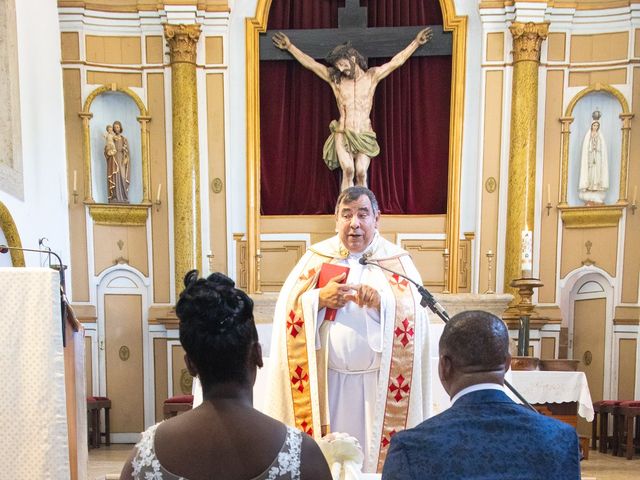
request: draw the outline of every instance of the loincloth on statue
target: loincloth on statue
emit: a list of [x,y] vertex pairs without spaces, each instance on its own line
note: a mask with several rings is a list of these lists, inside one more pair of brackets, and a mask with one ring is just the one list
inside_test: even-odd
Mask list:
[[333,170],[340,166],[335,145],[335,137],[336,133],[342,133],[345,141],[345,147],[351,154],[362,153],[371,158],[377,156],[380,150],[376,135],[373,131],[357,133],[347,129],[343,131],[338,130],[339,125],[338,121],[334,120],[329,125],[331,133],[327,139],[323,148],[323,160],[329,169]]

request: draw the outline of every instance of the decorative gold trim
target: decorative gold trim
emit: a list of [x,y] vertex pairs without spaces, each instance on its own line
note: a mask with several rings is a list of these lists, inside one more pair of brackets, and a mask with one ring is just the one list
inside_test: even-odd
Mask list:
[[90,215],[95,223],[105,225],[123,225],[142,226],[146,225],[146,221],[148,216],[148,212],[151,207],[151,203],[131,205],[107,204],[92,203],[88,205]]
[[515,64],[521,61],[531,61],[539,63],[542,41],[547,38],[549,23],[536,23],[530,22],[526,23],[518,22],[514,22],[509,28],[512,34],[513,40],[513,63]]
[[181,63],[196,63],[197,45],[201,30],[200,24],[189,24],[191,25],[181,24],[176,25],[170,24],[164,24],[164,34],[169,46],[170,64]]
[[[19,233],[13,217],[4,203],[0,201],[0,229],[3,233],[6,239],[8,246],[22,248],[22,245]],[[24,252],[17,250],[10,250],[11,261],[13,267],[24,267],[25,265]]]
[[[548,8],[554,7],[557,8],[569,8],[582,11],[599,10],[629,7],[632,4],[640,3],[638,0],[603,0],[599,2],[587,2],[576,0],[527,0],[531,3],[546,3]],[[481,0],[478,9],[500,9],[513,6],[517,2],[513,0]]]
[[603,91],[609,93],[618,100],[622,108],[622,112],[619,116],[622,124],[621,128],[622,132],[621,160],[620,169],[620,180],[618,205],[626,205],[628,200],[627,195],[627,182],[629,155],[630,142],[629,142],[631,126],[630,124],[634,114],[630,112],[628,103],[622,92],[610,85],[597,83],[578,92],[571,100],[568,105],[564,116],[559,119],[562,124],[561,139],[561,198],[558,207],[564,207],[568,206],[567,200],[569,157],[570,126],[574,119],[572,115],[574,108],[578,101],[590,93]]
[[87,97],[84,103],[82,111],[78,114],[82,121],[82,148],[84,168],[84,203],[91,204],[95,202],[92,194],[91,155],[90,127],[89,123],[94,115],[89,111],[93,101],[100,95],[106,92],[116,91],[128,95],[135,103],[139,110],[140,114],[137,119],[140,124],[141,142],[142,182],[143,195],[142,204],[150,203],[150,170],[149,147],[149,137],[148,124],[151,120],[143,101],[135,92],[128,88],[114,84],[110,85],[103,85],[93,90]]
[[463,129],[464,109],[464,92],[466,81],[466,62],[467,16],[457,16],[455,12],[455,4],[453,0],[440,0],[440,6],[442,11],[444,31],[452,31],[453,38],[452,59],[450,136],[449,141],[449,168],[447,208],[446,245],[450,253],[450,266],[448,290],[452,293],[458,293],[459,272],[460,216],[460,193]]
[[[85,10],[111,12],[112,13],[131,13],[149,11],[159,11],[165,8],[165,5],[170,5],[172,4],[181,5],[185,2],[177,2],[165,1],[161,3],[151,4],[142,4],[138,1],[132,1],[126,4],[113,5],[106,0],[96,2],[75,0],[58,0],[58,8],[84,8]],[[230,8],[227,2],[214,3],[212,4],[206,1],[200,1],[198,2],[193,2],[198,10],[202,10],[206,12],[230,12]]]
[[[245,19],[246,61],[246,77],[247,185],[247,244],[248,292],[253,293],[259,290],[258,272],[260,227],[260,143],[259,100],[259,34],[266,31],[271,0],[258,0],[255,17]],[[452,268],[449,277],[448,290],[455,294],[458,290],[458,267],[460,224],[460,191],[466,62],[467,17],[455,15],[455,0],[439,0],[443,18],[443,29],[452,32],[453,38],[452,55],[451,106],[448,168],[449,172],[446,229],[446,246],[451,253],[450,260]]]
[[561,213],[561,217],[566,228],[590,228],[613,227],[618,226],[619,220],[622,216],[622,210],[627,207],[626,203],[623,205],[610,205],[583,207],[557,206]]

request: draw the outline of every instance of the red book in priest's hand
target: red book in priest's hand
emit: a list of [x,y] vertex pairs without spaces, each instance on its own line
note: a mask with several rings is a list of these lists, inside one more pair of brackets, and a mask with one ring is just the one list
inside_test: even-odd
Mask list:
[[[316,287],[321,288],[325,286],[331,279],[343,273],[345,273],[344,279],[338,283],[345,284],[348,276],[349,268],[350,267],[342,265],[323,263],[321,269]],[[327,321],[334,321],[338,310],[330,308],[326,308],[324,320]]]

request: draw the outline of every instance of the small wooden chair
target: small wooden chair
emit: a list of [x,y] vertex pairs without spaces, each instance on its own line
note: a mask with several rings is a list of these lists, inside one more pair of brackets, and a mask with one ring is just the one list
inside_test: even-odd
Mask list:
[[[88,431],[89,448],[99,448],[101,441],[101,437],[105,436],[105,445],[110,447],[110,416],[111,400],[106,397],[87,397]],[[105,426],[105,432],[101,433],[101,410],[104,410]]]
[[[630,460],[633,458],[636,448],[640,448],[640,401],[623,401],[617,408],[618,420],[619,424],[617,444],[618,448],[616,452],[618,456],[623,456],[623,450],[626,454],[626,458]],[[635,430],[634,427],[634,419],[635,421]]]
[[163,413],[165,419],[171,418],[177,415],[182,412],[192,409],[193,403],[193,395],[182,395],[180,396],[174,396],[169,398],[164,401],[163,406]]
[[[605,400],[600,402],[599,409],[600,422],[598,439],[599,447],[599,452],[603,453],[607,453],[609,445],[608,426],[609,414],[613,415],[616,408],[620,403],[618,400]],[[617,452],[617,445],[615,435],[612,439],[612,449]],[[614,424],[614,430],[617,430]]]

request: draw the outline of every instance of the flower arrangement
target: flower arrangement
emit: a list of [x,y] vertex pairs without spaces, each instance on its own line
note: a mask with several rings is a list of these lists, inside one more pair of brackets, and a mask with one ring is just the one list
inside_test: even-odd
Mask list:
[[361,478],[364,455],[361,447],[357,439],[346,433],[339,433],[335,432],[327,435],[320,439],[318,443],[330,467],[333,480],[357,480]]

